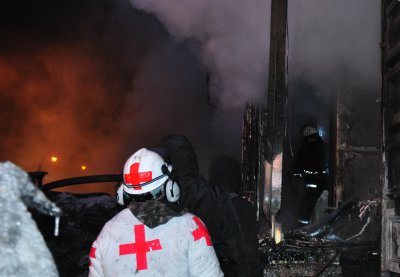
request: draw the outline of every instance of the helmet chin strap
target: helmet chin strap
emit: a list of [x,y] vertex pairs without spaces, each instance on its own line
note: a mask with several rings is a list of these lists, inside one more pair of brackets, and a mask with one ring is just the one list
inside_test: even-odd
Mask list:
[[167,175],[171,181],[172,179],[173,181],[173,177],[171,173],[166,164],[163,164],[161,168],[163,175]]

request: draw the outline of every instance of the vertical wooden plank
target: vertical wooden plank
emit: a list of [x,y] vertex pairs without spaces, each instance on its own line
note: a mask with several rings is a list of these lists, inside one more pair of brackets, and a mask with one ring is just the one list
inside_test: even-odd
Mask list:
[[[265,173],[263,208],[264,214],[267,220],[274,226],[275,215],[280,208],[281,204],[282,172],[283,146],[286,133],[287,109],[287,84],[286,80],[287,68],[287,49],[286,45],[287,27],[287,0],[271,0],[271,23],[270,46],[269,71],[268,98],[265,130],[266,138],[264,142],[265,158]],[[272,238],[274,235],[272,229],[271,231]]]

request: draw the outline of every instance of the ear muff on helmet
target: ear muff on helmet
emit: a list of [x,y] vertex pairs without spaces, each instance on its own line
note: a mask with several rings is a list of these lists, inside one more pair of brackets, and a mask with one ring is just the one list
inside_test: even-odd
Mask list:
[[165,196],[168,202],[173,203],[177,202],[179,200],[180,196],[180,188],[178,184],[173,180],[172,175],[170,170],[171,166],[164,164],[161,169],[163,173],[164,174],[168,176],[168,180],[164,183],[163,190]]
[[175,182],[171,180],[168,180],[164,185],[164,193],[166,198],[168,202],[174,203],[178,201],[180,197],[180,190],[179,185]]

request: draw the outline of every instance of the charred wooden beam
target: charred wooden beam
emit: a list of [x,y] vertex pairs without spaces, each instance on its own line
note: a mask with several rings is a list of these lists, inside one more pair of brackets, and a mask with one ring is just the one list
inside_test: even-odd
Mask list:
[[287,32],[287,0],[272,0],[271,7],[271,24],[269,70],[268,98],[266,124],[266,138],[264,142],[265,146],[265,180],[263,206],[264,214],[267,220],[271,222],[271,235],[274,237],[275,215],[280,208],[281,202],[282,174],[282,164],[284,139],[286,135],[287,109],[287,84],[286,80],[287,68],[286,40]]

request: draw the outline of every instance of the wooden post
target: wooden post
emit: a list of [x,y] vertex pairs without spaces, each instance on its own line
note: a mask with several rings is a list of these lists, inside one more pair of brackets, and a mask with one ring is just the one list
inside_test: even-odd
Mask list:
[[[287,84],[286,80],[287,68],[286,38],[287,34],[287,0],[271,0],[271,20],[270,43],[269,76],[268,93],[267,114],[267,118],[265,126],[265,132],[266,136],[265,143],[265,176],[263,204],[263,209],[266,220],[270,222],[271,226],[275,226],[274,219],[276,214],[280,208],[281,202],[282,174],[283,145],[286,134],[287,110]],[[274,237],[274,230],[271,230],[272,237]]]

